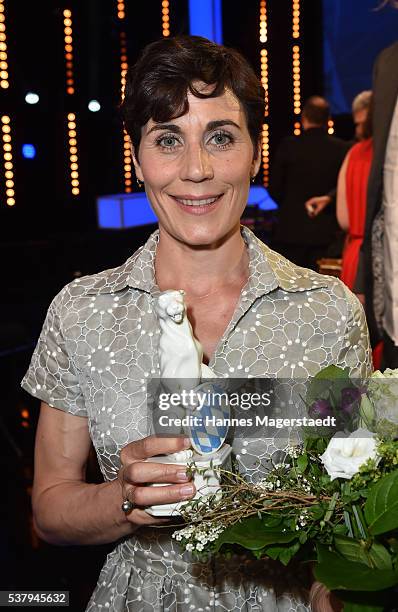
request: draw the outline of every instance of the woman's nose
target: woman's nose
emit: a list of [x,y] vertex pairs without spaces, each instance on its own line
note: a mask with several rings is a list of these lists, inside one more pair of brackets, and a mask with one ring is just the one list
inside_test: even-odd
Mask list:
[[196,144],[188,147],[184,155],[180,176],[181,180],[190,180],[195,182],[199,182],[213,178],[214,174],[210,156],[207,150],[202,145]]

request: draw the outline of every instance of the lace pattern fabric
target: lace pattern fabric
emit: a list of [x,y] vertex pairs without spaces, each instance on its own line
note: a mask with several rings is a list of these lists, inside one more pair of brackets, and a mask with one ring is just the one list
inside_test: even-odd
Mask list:
[[[88,419],[89,430],[105,481],[115,479],[120,465],[120,450],[127,444],[149,434],[150,420],[146,403],[146,383],[153,377],[159,377],[158,347],[160,330],[154,310],[154,300],[159,293],[154,276],[154,262],[158,237],[156,232],[127,262],[118,268],[76,280],[65,287],[52,302],[28,371],[22,382],[23,388],[54,407]],[[209,366],[221,377],[283,377],[306,379],[331,363],[349,368],[353,376],[364,377],[370,373],[371,365],[367,329],[361,305],[338,279],[320,275],[294,265],[261,243],[249,230],[241,228],[249,253],[249,276],[232,319],[218,345]],[[181,554],[178,544],[170,538],[170,530],[146,527],[118,545],[107,559],[87,609],[91,612],[105,609],[117,612],[208,610],[257,610],[265,612],[303,612],[309,609],[297,573],[272,562],[258,562],[235,559],[228,562],[213,559],[205,564],[193,563],[189,553]],[[233,448],[240,471],[250,480],[258,479],[270,456],[286,446],[286,439],[282,438],[234,439]]]

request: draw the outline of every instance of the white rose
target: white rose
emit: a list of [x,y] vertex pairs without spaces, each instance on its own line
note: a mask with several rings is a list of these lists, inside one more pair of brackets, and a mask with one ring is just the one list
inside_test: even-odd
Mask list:
[[377,457],[375,435],[366,429],[360,428],[353,432],[348,436],[339,431],[330,441],[324,453],[320,457],[321,460],[332,480],[339,478],[351,479],[358,471],[361,465],[371,458],[375,459]]

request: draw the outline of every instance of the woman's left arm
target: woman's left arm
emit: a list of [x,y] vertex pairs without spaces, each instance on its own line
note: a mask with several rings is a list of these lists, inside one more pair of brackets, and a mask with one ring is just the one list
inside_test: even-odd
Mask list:
[[336,206],[336,210],[337,220],[340,226],[346,233],[349,229],[349,212],[348,210],[347,199],[346,180],[348,163],[350,155],[350,150],[346,156],[341,167],[338,178],[337,191]]

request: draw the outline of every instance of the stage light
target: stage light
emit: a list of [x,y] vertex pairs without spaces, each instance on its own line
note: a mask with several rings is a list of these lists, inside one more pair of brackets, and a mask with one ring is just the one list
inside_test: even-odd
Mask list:
[[[266,0],[261,0],[260,3],[259,26],[259,40],[261,45],[260,56],[260,61],[261,81],[265,94],[265,101],[264,116],[266,119],[269,115],[269,91],[268,68],[268,50],[263,46],[267,43],[268,37],[268,28],[267,5]],[[267,121],[263,123],[262,136],[262,157],[263,183],[265,187],[268,186],[269,180],[269,125]]]
[[124,0],[117,0],[117,15],[119,19],[123,20],[125,17],[125,4]]
[[[292,59],[293,66],[292,70],[293,74],[293,111],[295,115],[301,114],[301,79],[300,56],[300,49],[299,45],[295,44],[292,49],[293,53],[292,52],[293,61]],[[300,123],[295,120],[294,127],[293,131],[295,135],[299,135],[301,132],[301,127]]]
[[334,121],[331,119],[329,119],[328,122],[328,134],[332,135],[333,133],[334,135]]
[[73,196],[79,195],[80,192],[79,185],[78,158],[77,153],[77,149],[76,145],[77,143],[76,136],[77,134],[76,129],[77,125],[75,113],[68,113],[67,118],[68,131],[69,143],[69,150],[70,182],[72,187],[71,191]]
[[170,10],[169,1],[167,0],[162,0],[162,31],[163,37],[168,37],[170,34]]
[[100,103],[96,100],[91,100],[88,104],[88,109],[92,112],[98,112],[101,108],[101,107]]
[[293,38],[299,38],[300,36],[300,4],[299,0],[293,0],[292,11],[292,34]]
[[260,42],[264,44],[267,42],[267,13],[266,0],[261,0],[260,3],[260,30],[259,32]]
[[9,86],[8,61],[7,42],[6,32],[5,17],[5,13],[4,0],[0,0],[0,66],[0,87],[6,90]]
[[125,190],[124,188],[125,193],[131,193],[132,189],[131,169],[132,165],[131,152],[131,144],[130,139],[126,131],[124,129],[123,133],[124,143],[123,142],[124,156],[124,180]]
[[27,159],[31,159],[35,158],[36,154],[36,150],[34,145],[32,144],[23,144],[22,147],[22,153],[23,157]]
[[11,207],[15,205],[14,177],[12,157],[11,133],[10,118],[7,114],[1,117],[1,126],[3,145],[3,154],[6,184],[6,204]]
[[262,132],[262,158],[263,178],[264,186],[267,186],[269,182],[269,127],[267,123],[264,122]]
[[25,102],[31,105],[37,104],[39,101],[39,95],[35,93],[31,92],[28,92],[25,97]]
[[63,10],[64,36],[64,49],[65,57],[66,79],[66,91],[68,95],[73,95],[75,92],[74,80],[73,59],[73,41],[72,18],[72,12],[68,9]]

